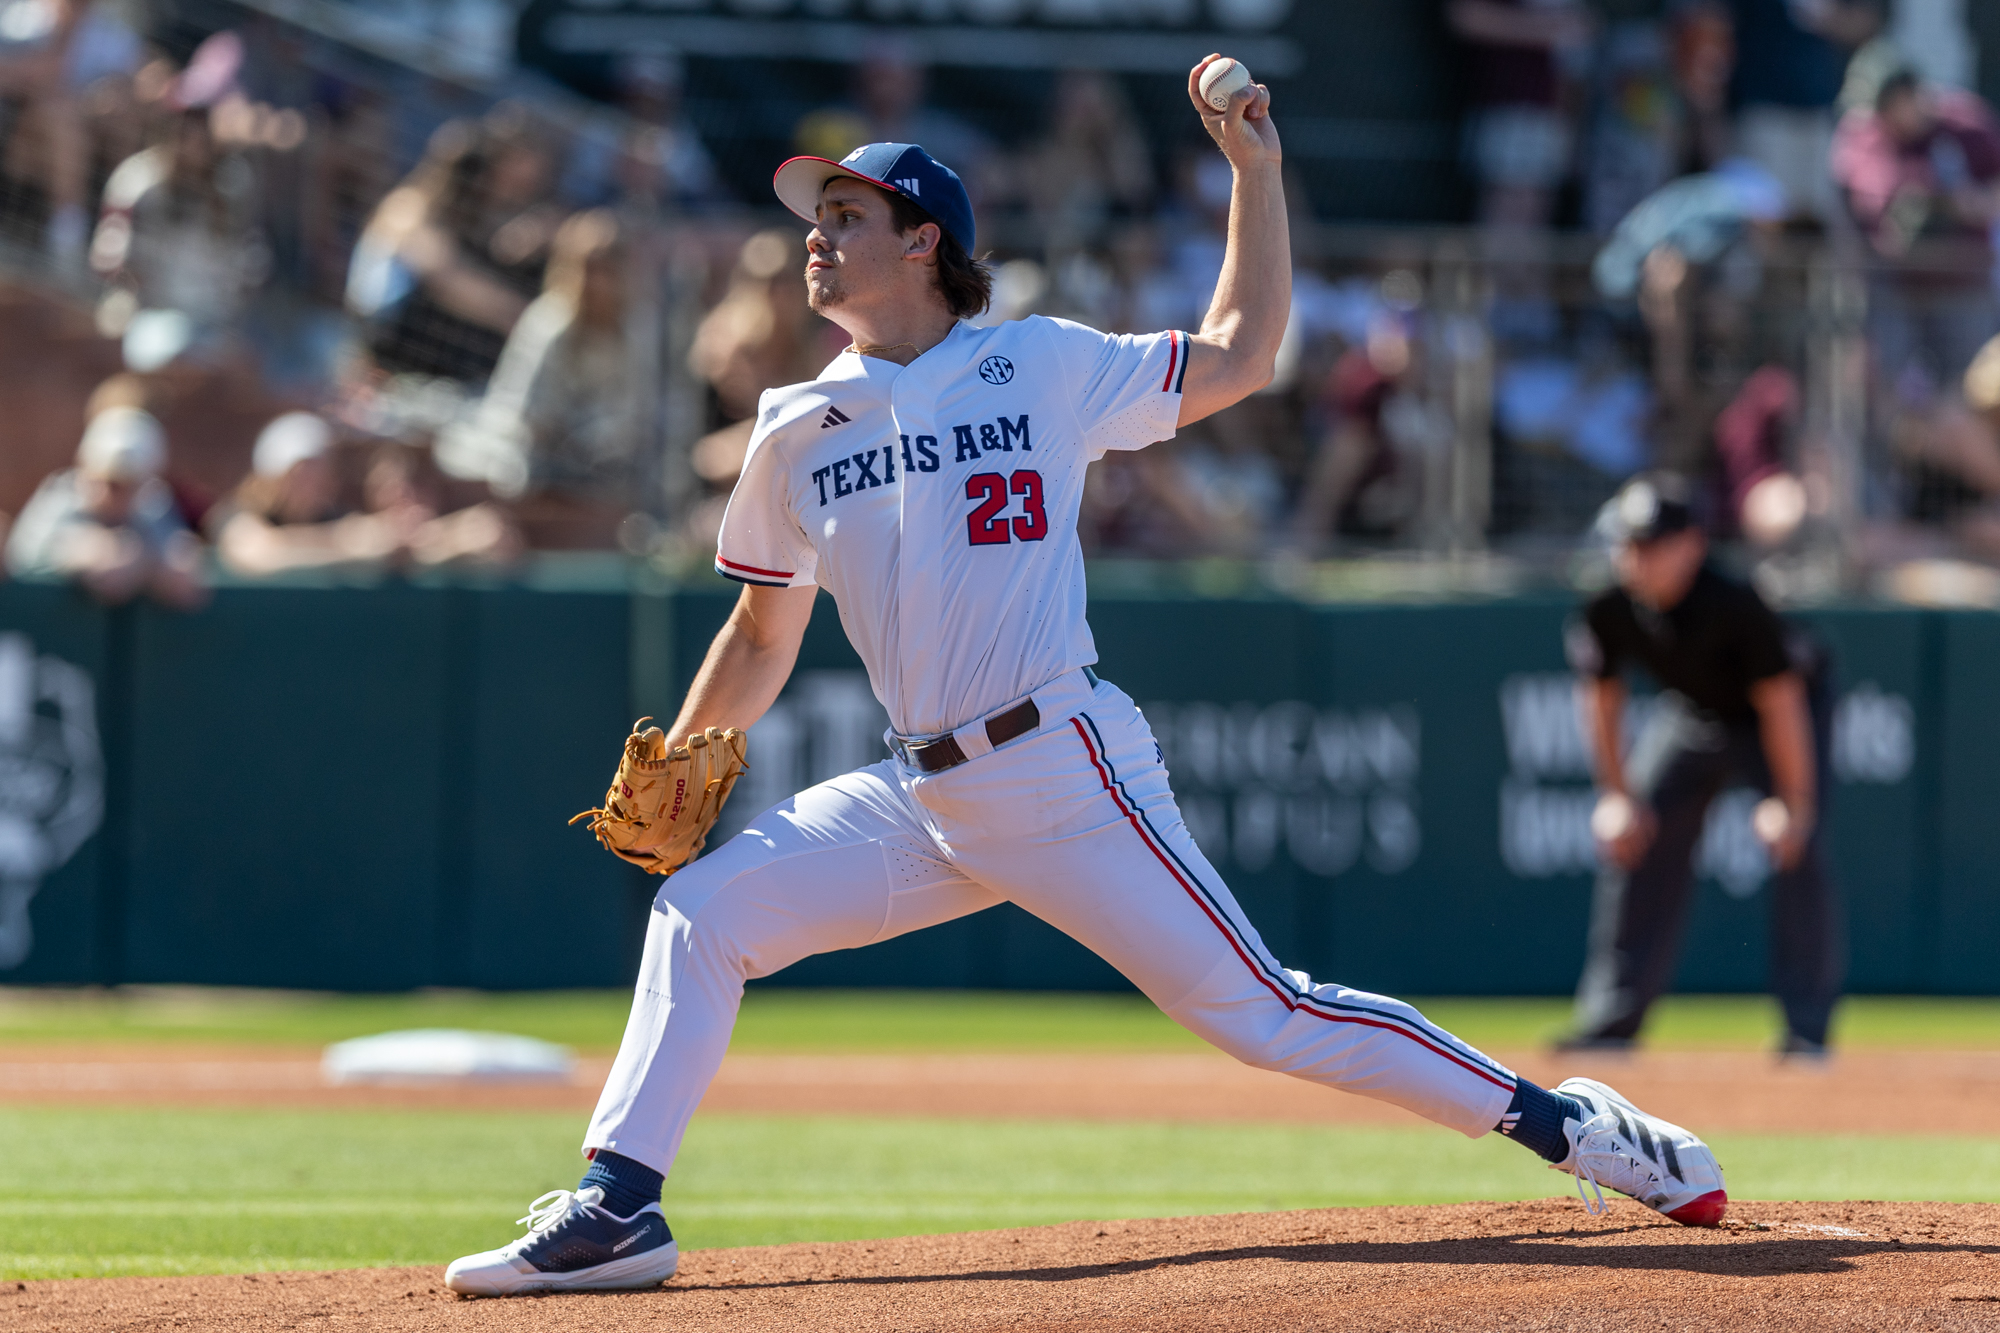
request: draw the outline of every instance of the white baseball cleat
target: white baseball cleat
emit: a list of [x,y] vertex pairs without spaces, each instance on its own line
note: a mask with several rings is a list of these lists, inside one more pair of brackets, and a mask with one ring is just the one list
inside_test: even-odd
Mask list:
[[[1577,1177],[1578,1193],[1593,1216],[1605,1209],[1601,1186],[1626,1195],[1683,1225],[1712,1227],[1722,1223],[1728,1204],[1722,1169],[1707,1145],[1687,1130],[1642,1111],[1610,1087],[1590,1078],[1565,1079],[1554,1091],[1577,1101],[1587,1112],[1583,1123],[1566,1118],[1563,1130],[1572,1147],[1568,1158],[1552,1167]],[[1585,1181],[1591,1185],[1596,1202],[1583,1192]]]
[[628,1218],[619,1218],[602,1207],[603,1191],[594,1187],[576,1192],[557,1190],[539,1197],[520,1221],[530,1227],[529,1233],[503,1248],[459,1258],[449,1265],[444,1278],[449,1289],[465,1295],[500,1296],[545,1292],[638,1290],[658,1287],[676,1273],[678,1250],[658,1203],[649,1204]]

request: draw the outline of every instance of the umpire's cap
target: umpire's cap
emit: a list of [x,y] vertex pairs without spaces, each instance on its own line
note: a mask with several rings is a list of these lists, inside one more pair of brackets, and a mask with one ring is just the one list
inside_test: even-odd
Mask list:
[[1688,485],[1679,477],[1663,473],[1647,473],[1628,481],[1599,511],[1594,528],[1600,538],[1613,545],[1628,543],[1644,544],[1696,526]]
[[781,165],[773,176],[774,191],[787,208],[808,221],[815,221],[821,192],[827,181],[839,177],[850,177],[903,197],[930,215],[970,256],[974,251],[975,233],[973,211],[966,189],[957,174],[939,163],[918,145],[874,142],[855,149],[839,162],[812,156],[793,157]]

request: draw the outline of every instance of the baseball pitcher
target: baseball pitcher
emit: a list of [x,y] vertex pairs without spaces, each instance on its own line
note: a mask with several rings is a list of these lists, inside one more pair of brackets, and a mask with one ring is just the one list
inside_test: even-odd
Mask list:
[[[1244,1062],[1396,1104],[1473,1138],[1497,1129],[1586,1183],[1628,1194],[1679,1222],[1715,1225],[1727,1207],[1722,1174],[1705,1144],[1588,1079],[1542,1090],[1393,999],[1316,981],[1277,962],[1185,827],[1148,722],[1123,691],[1097,675],[1076,526],[1087,466],[1108,451],[1144,449],[1268,383],[1290,307],[1290,264],[1279,146],[1267,88],[1251,83],[1208,106],[1198,90],[1211,56],[1189,73],[1189,98],[1234,172],[1227,255],[1201,330],[1120,337],[1042,316],[978,329],[991,278],[975,256],[974,214],[958,176],[913,144],[867,144],[841,162],[795,157],[775,173],[778,199],[811,224],[805,280],[811,305],[853,338],[816,381],[766,392],[720,535],[716,569],[746,586],[669,730],[629,742],[618,782],[592,824],[609,847],[668,874],[655,901],[628,1028],[583,1143],[591,1163],[579,1186],[537,1199],[514,1243],[452,1262],[447,1284],[475,1294],[654,1287],[674,1274],[678,1254],[659,1199],[690,1119],[724,1056],[745,983],[817,952],[862,946],[1011,900],[1103,955],[1172,1018]],[[733,731],[750,728],[781,692],[821,587],[829,592],[891,721],[890,758],[812,787],[758,815],[744,832],[684,868],[741,762]]]

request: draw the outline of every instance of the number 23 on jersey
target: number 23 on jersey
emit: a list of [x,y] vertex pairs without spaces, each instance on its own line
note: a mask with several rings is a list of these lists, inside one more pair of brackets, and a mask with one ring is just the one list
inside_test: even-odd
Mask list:
[[[1049,530],[1044,504],[1042,479],[1038,471],[1021,469],[1004,478],[1000,473],[979,473],[967,477],[965,491],[966,499],[980,501],[967,516],[968,543],[975,546],[1005,544],[1012,540],[1026,542],[1043,540]],[[1010,502],[1010,495],[1021,497],[1022,515],[1010,518],[1002,516]]]

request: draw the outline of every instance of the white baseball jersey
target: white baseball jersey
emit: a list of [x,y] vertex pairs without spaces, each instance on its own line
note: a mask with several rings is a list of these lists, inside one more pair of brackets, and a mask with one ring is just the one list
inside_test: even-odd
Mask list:
[[1066,671],[1096,663],[1076,526],[1087,465],[1112,449],[1137,449],[1175,434],[1187,357],[1186,333],[1112,336],[1066,321],[1037,316],[984,329],[963,323],[908,367],[847,351],[814,381],[765,392],[743,468],[721,528],[716,569],[737,581],[773,586],[824,586],[835,598],[843,623],[897,732],[912,737],[945,733],[1017,701]]

